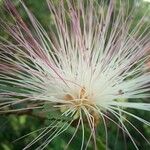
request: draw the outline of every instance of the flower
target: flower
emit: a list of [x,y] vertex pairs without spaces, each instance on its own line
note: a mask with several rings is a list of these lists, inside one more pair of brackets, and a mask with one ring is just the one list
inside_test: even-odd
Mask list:
[[[7,40],[1,36],[0,50],[0,83],[3,89],[0,94],[1,104],[1,112],[8,112],[7,107],[23,103],[21,110],[36,109],[40,110],[46,107],[47,112],[56,109],[59,111],[58,118],[56,117],[54,122],[44,129],[42,133],[23,149],[28,149],[40,139],[46,137],[45,141],[36,149],[44,149],[53,139],[66,130],[75,122],[76,129],[68,144],[72,141],[80,126],[82,129],[82,134],[81,149],[86,149],[84,143],[85,125],[92,131],[86,146],[93,137],[96,150],[96,135],[95,128],[99,127],[99,122],[103,121],[105,128],[107,144],[107,126],[106,119],[118,125],[129,137],[133,143],[136,149],[139,149],[131,134],[128,130],[124,122],[129,124],[148,142],[144,135],[125,117],[130,116],[149,126],[150,122],[128,111],[126,108],[148,111],[150,110],[150,104],[138,99],[150,97],[150,71],[144,66],[149,59],[150,41],[149,26],[145,27],[143,20],[143,16],[134,27],[134,10],[129,11],[124,8],[124,3],[121,1],[119,5],[119,10],[115,10],[117,1],[112,0],[108,5],[102,1],[99,2],[94,0],[90,1],[78,0],[74,1],[62,0],[58,3],[52,0],[47,0],[48,5],[51,15],[53,21],[50,27],[50,35],[44,29],[38,21],[22,1],[20,1],[31,22],[33,27],[33,31],[29,29],[28,25],[25,23],[10,0],[6,0],[5,5],[12,19],[12,23],[6,21],[1,21],[1,25],[12,40]],[[28,106],[31,102],[35,104],[34,106]],[[10,110],[13,111],[20,111],[20,109]],[[146,28],[141,32],[142,27]],[[56,126],[63,125],[59,128]],[[66,119],[64,122],[63,117]]]

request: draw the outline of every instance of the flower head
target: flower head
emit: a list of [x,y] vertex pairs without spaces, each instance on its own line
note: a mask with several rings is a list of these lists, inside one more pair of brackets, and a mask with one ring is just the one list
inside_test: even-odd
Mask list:
[[[15,105],[19,103],[24,103],[26,107],[21,109],[40,109],[46,106],[46,110],[49,111],[56,109],[60,112],[60,117],[64,117],[72,118],[65,121],[62,127],[58,128],[57,125],[61,123],[56,120],[52,124],[57,126],[49,126],[35,139],[24,148],[27,149],[34,144],[41,138],[47,137],[43,144],[38,147],[38,149],[43,149],[56,137],[71,126],[75,122],[76,129],[68,144],[72,141],[80,125],[82,129],[82,136],[81,149],[86,148],[84,144],[84,130],[85,126],[89,126],[91,133],[89,140],[93,137],[96,150],[96,133],[94,129],[98,127],[99,122],[103,121],[105,127],[107,140],[107,127],[106,120],[111,121],[119,126],[129,137],[137,150],[138,148],[130,133],[124,123],[124,121],[128,123],[146,139],[144,136],[124,115],[130,116],[149,126],[149,122],[127,111],[126,108],[150,111],[150,104],[138,99],[150,97],[150,73],[145,64],[149,60],[150,40],[149,26],[144,26],[144,21],[145,16],[140,19],[136,25],[134,23],[134,10],[124,9],[124,3],[121,1],[119,5],[119,10],[115,9],[117,1],[111,0],[108,5],[103,1],[89,0],[78,0],[74,1],[64,0],[57,2],[53,0],[47,0],[52,20],[50,27],[50,33],[46,32],[44,29],[22,1],[20,1],[32,24],[33,30],[30,30],[28,26],[22,19],[18,12],[10,0],[6,0],[5,5],[13,20],[12,24],[8,22],[1,21],[1,25],[13,40],[7,40],[1,36],[0,49],[0,83],[3,89],[0,94],[1,104],[0,102],[2,112],[7,111],[6,108],[11,105]],[[27,106],[31,103],[35,103],[35,107]],[[144,30],[140,31],[143,26]]]

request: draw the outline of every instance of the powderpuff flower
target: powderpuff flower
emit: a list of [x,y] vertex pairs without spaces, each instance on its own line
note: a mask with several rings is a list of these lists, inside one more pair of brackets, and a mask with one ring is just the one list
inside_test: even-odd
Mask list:
[[[144,136],[127,117],[132,117],[148,126],[150,125],[149,122],[127,110],[134,109],[145,111],[150,111],[150,104],[142,99],[150,97],[150,71],[146,64],[149,60],[150,42],[150,38],[149,25],[145,26],[144,22],[145,16],[141,17],[135,25],[134,20],[134,9],[126,8],[125,2],[121,1],[110,0],[109,4],[103,1],[89,0],[77,0],[73,1],[65,0],[56,1],[52,0],[47,0],[52,22],[50,22],[50,33],[47,32],[22,1],[20,1],[30,20],[32,30],[23,20],[10,0],[4,0],[5,7],[12,21],[11,24],[9,21],[1,19],[1,26],[9,36],[8,40],[1,36],[0,39],[0,82],[1,87],[0,98],[0,112],[3,113],[25,111],[31,109],[35,109],[39,112],[46,110],[50,116],[52,111],[58,110],[58,116],[53,116],[54,120],[51,124],[44,128],[42,132],[30,143],[23,149],[29,149],[32,145],[36,145],[37,141],[43,138],[44,142],[36,149],[43,149],[50,144],[53,139],[61,134],[71,126],[75,126],[76,128],[66,147],[66,149],[76,135],[79,129],[81,129],[82,135],[82,139],[80,149],[86,149],[93,138],[95,149],[99,149],[96,143],[97,134],[95,129],[99,127],[99,122],[103,122],[106,136],[106,144],[109,148],[107,125],[107,122],[112,122],[118,127],[122,129],[125,134],[130,138],[135,148],[138,149],[137,144],[126,126],[126,122],[149,143]],[[89,139],[85,143],[85,127],[89,128],[90,132]],[[14,106],[21,104],[19,109]],[[10,106],[14,109],[9,110]]]

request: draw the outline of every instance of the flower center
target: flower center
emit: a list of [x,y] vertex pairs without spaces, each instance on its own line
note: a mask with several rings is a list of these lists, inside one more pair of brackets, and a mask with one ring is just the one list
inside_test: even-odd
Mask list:
[[96,106],[94,102],[89,95],[88,95],[86,90],[84,86],[82,89],[81,87],[81,89],[78,96],[74,97],[74,96],[70,94],[66,94],[64,98],[67,101],[69,101],[78,109],[76,110],[81,109],[83,108],[86,109],[91,116],[92,118],[93,116],[94,122],[95,127],[99,122],[99,114],[96,108]]
[[75,97],[69,94],[66,94],[64,98],[66,101],[69,101],[73,103],[76,107],[80,107],[85,106],[86,108],[89,107],[93,107],[94,105],[94,104],[88,95],[84,87],[82,88],[81,89],[78,96]]

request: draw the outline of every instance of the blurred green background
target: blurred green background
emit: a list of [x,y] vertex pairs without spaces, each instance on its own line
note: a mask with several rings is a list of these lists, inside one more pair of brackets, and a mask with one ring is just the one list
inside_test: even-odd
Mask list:
[[[45,127],[45,121],[36,117],[27,115],[0,115],[0,150],[20,150],[25,147],[28,143],[36,137],[40,132],[36,132],[28,136],[17,141],[15,140],[27,134],[43,127]],[[129,137],[123,134],[121,130],[120,130],[112,123],[108,123],[108,144],[110,150],[131,150],[135,149]],[[51,17],[45,0],[25,0],[25,3],[27,6],[33,13],[37,18],[45,29],[49,31],[49,24],[51,24]],[[54,139],[51,143],[46,149],[49,150],[59,150],[63,149],[71,136],[75,129],[74,127],[70,127],[69,129],[60,136]],[[141,137],[137,131],[127,124],[125,123],[140,150],[149,150],[150,147],[146,141]],[[135,21],[135,25],[139,18],[144,14],[145,10],[150,9],[150,3],[146,2],[142,0],[130,0],[130,5],[136,7],[140,6],[140,10],[139,8],[137,17]],[[97,140],[98,150],[102,150],[106,149],[105,131],[102,121],[98,127],[97,132]],[[143,133],[148,140],[150,140],[150,128],[144,125],[138,121],[134,119],[129,117],[128,119]],[[71,150],[76,150],[80,149],[82,133],[78,132],[72,143],[70,145],[68,149]],[[14,3],[19,11],[25,22],[30,24],[29,19],[23,9],[20,5],[18,0],[13,0]],[[147,120],[150,121],[150,117],[149,113],[141,111],[129,110],[129,111],[134,113],[134,114],[138,115]],[[92,141],[89,145],[88,150],[94,150]],[[8,38],[6,34],[3,33],[3,30],[0,30],[1,36]],[[41,144],[43,141],[39,141],[36,146]],[[2,0],[0,0],[1,8],[3,5]],[[85,132],[89,135],[88,127]],[[37,148],[33,146],[29,149],[34,149]],[[144,22],[149,22],[149,17],[146,21]],[[143,101],[148,101],[147,99]]]

